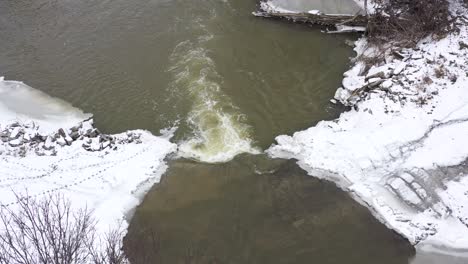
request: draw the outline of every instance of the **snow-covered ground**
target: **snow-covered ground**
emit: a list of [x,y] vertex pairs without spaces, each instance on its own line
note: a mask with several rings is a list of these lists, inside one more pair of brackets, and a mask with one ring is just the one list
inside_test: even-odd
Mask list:
[[2,79],[0,83],[0,206],[15,207],[15,194],[37,198],[52,194],[59,193],[71,201],[72,206],[77,209],[85,207],[91,210],[98,222],[97,231],[102,232],[126,227],[125,215],[138,205],[143,195],[154,183],[158,182],[166,167],[164,160],[166,156],[176,150],[176,145],[169,142],[168,138],[154,136],[147,131],[137,130],[115,135],[106,135],[99,132],[93,125],[91,115],[83,113],[66,102],[51,97],[20,82],[6,81]]
[[[451,8],[461,16],[457,22],[458,30],[439,40],[428,39],[422,42],[414,49],[393,48],[387,52],[383,61],[369,68],[364,62],[356,61],[353,68],[344,74],[343,85],[337,92],[335,98],[344,104],[352,106],[352,110],[344,113],[336,120],[319,122],[316,126],[290,136],[284,135],[277,137],[277,144],[266,151],[273,157],[297,159],[299,165],[311,175],[333,181],[370,209],[375,216],[389,227],[397,231],[422,250],[449,252],[453,254],[468,255],[468,50],[467,10],[453,0]],[[359,56],[374,56],[374,50],[365,48],[366,40],[360,39],[355,46]]]

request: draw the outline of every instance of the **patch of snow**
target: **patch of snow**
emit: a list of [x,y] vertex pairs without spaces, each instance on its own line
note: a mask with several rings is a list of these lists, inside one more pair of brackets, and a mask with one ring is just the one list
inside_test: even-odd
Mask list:
[[[364,205],[382,222],[405,237],[420,250],[433,250],[468,255],[468,139],[468,49],[461,48],[460,43],[468,43],[468,30],[465,24],[460,26],[460,32],[455,32],[440,40],[427,39],[418,44],[417,49],[395,49],[385,55],[385,60],[366,70],[363,62],[358,62],[344,75],[343,86],[336,91],[335,99],[348,106],[352,106],[352,110],[344,113],[336,120],[319,122],[316,126],[296,133],[292,136],[281,135],[276,138],[277,144],[270,147],[267,151],[271,157],[297,159],[300,166],[313,176],[333,181]],[[358,55],[371,57],[375,51],[367,47],[364,37],[355,44]]]
[[[93,125],[93,121],[79,110],[60,100],[48,96],[22,83],[2,80],[0,84],[0,93],[15,102],[28,103],[28,106],[18,106],[12,105],[1,97],[0,102],[0,206],[6,206],[14,209],[16,204],[15,194],[37,198],[56,193],[60,193],[70,200],[73,208],[77,209],[85,207],[93,211],[93,215],[98,221],[97,231],[103,233],[115,229],[126,228],[125,216],[129,211],[137,206],[148,189],[159,180],[166,167],[164,159],[167,155],[176,151],[177,146],[169,141],[167,137],[156,137],[147,131],[139,130],[113,135],[102,134]],[[20,107],[21,112],[15,112]]]

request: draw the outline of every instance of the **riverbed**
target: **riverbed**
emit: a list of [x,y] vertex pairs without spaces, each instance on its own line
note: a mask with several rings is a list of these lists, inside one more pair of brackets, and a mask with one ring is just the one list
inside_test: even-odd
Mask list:
[[[256,8],[256,1],[188,1],[166,0],[136,1],[61,1],[39,0],[31,3],[16,1],[0,1],[1,38],[0,72],[10,79],[21,80],[36,88],[94,114],[97,127],[104,132],[113,133],[138,128],[147,129],[158,136],[161,129],[174,129],[179,152],[170,165],[162,183],[152,189],[136,212],[131,224],[126,246],[130,255],[139,248],[132,247],[132,241],[147,241],[149,232],[140,231],[156,230],[158,257],[162,263],[182,263],[187,254],[199,263],[309,263],[314,260],[323,263],[406,263],[414,253],[409,243],[375,220],[369,212],[332,184],[309,177],[292,162],[270,160],[260,153],[273,143],[275,136],[305,129],[321,120],[336,118],[343,109],[329,102],[342,79],[342,74],[349,66],[349,57],[354,55],[347,42],[357,39],[355,35],[325,35],[319,28],[259,19],[250,15]],[[155,251],[150,245],[142,255]]]

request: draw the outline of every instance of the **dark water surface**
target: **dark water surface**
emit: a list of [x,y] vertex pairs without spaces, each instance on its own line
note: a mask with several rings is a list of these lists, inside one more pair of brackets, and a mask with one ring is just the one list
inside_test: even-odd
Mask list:
[[[215,165],[202,164],[186,160],[181,160],[170,163],[170,168],[163,180],[148,193],[143,204],[138,208],[130,226],[129,233],[125,241],[133,261],[140,263],[142,256],[147,256],[155,263],[312,263],[329,264],[333,263],[386,264],[408,263],[408,257],[414,253],[412,247],[398,235],[379,223],[365,208],[358,204],[333,184],[310,177],[292,161],[270,160],[263,156],[243,155],[228,163]],[[141,244],[152,245],[146,248]]]
[[272,161],[261,155],[244,154],[230,161],[235,156],[241,153],[257,153],[269,146],[277,135],[288,134],[312,126],[319,120],[336,118],[341,110],[328,102],[339,85],[353,52],[344,42],[357,36],[323,34],[316,28],[255,18],[250,14],[256,7],[255,0],[21,0],[0,0],[0,74],[9,79],[20,80],[53,96],[61,98],[94,115],[97,125],[102,131],[112,133],[137,128],[147,129],[157,135],[161,129],[177,125],[175,140],[180,146],[180,155],[203,163],[182,159],[171,161],[163,182],[152,190],[135,213],[126,242],[127,252],[132,256],[140,256],[144,261],[135,263],[311,263],[406,264],[414,251],[408,243],[376,221],[369,212],[331,184],[309,177],[291,161]]

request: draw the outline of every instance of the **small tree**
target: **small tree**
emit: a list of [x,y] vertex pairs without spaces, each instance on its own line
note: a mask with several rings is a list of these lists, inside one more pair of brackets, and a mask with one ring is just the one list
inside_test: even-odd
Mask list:
[[72,210],[70,201],[66,199],[60,194],[47,196],[40,200],[33,199],[28,196],[24,197],[17,196],[17,208],[12,209],[7,207],[0,208],[0,264],[122,264],[127,263],[123,253],[120,233],[115,231],[109,233],[102,239],[98,239],[95,227],[96,222],[88,209]]

